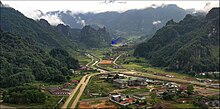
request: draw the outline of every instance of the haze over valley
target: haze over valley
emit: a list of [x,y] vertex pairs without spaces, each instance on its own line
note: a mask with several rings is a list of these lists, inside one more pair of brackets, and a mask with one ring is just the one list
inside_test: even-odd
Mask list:
[[[95,6],[86,5],[76,6],[87,2],[76,1],[72,8],[67,3],[64,7],[60,1],[53,2],[51,1],[43,2],[54,4],[46,8],[43,3],[41,7],[37,5],[41,3],[36,1],[32,2],[26,1],[26,7],[19,2],[15,3],[8,1],[0,1],[0,7],[1,11],[0,18],[0,44],[1,48],[0,57],[0,91],[1,107],[6,108],[219,108],[219,17],[219,3],[216,1],[195,1],[191,2],[187,1],[150,2],[136,2],[128,1],[122,2],[118,1],[112,2],[107,1],[103,2],[89,2]],[[197,6],[185,5],[189,3],[197,3]],[[27,10],[33,3],[37,4],[28,10]],[[122,8],[112,7],[120,4]],[[130,5],[136,3],[141,5],[139,6]],[[69,1],[70,5],[74,1]]]

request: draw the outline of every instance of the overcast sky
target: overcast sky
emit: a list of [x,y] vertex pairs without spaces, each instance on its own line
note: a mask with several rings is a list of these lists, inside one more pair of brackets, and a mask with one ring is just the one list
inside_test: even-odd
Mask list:
[[[126,1],[117,1],[117,0],[113,3],[103,3],[104,1],[105,0],[95,1],[63,1],[65,0],[59,1],[14,1],[2,0],[3,5],[4,4],[7,4],[12,7],[22,12],[23,13],[27,13],[28,11],[35,10],[40,10],[44,12],[50,11],[63,10],[67,9],[70,10],[77,12],[86,12],[90,11],[94,12],[113,11],[124,11],[130,9],[139,9],[148,7],[152,5],[153,4],[160,5],[164,3],[165,4],[176,4],[180,7],[184,8],[185,9],[195,8],[196,10],[200,10],[204,8],[207,4],[208,7],[215,7],[219,6],[219,4],[218,0],[214,1],[185,1],[181,0],[177,1],[172,0],[172,1]],[[108,0],[107,0],[107,2],[110,1]],[[125,2],[127,3],[122,3]]]
[[[196,10],[204,11],[208,11],[213,7],[219,7],[219,3],[218,0],[206,1],[194,1],[190,0],[186,1],[181,0],[177,1],[172,0],[164,1],[157,1],[159,0],[152,1],[146,0],[134,1],[128,0],[130,1],[123,0],[125,1],[119,1],[117,0],[113,3],[108,3],[111,0],[106,0],[107,3],[105,3],[104,4],[105,0],[87,1],[78,1],[64,0],[60,1],[56,0],[52,1],[45,0],[41,1],[42,0],[36,1],[25,1],[20,0],[16,1],[2,0],[3,5],[4,4],[8,4],[11,8],[12,7],[21,12],[29,18],[38,19],[39,11],[38,12],[35,10],[40,10],[44,13],[48,12],[49,11],[66,10],[70,10],[74,12],[93,12],[97,13],[98,12],[113,11],[117,11],[122,12],[131,9],[141,9],[146,8],[154,4],[157,6],[161,6],[164,4],[175,4],[180,7],[184,9],[190,9],[194,8]],[[58,16],[44,16],[43,18],[49,21],[50,24],[54,24],[55,25],[63,22],[56,17]]]

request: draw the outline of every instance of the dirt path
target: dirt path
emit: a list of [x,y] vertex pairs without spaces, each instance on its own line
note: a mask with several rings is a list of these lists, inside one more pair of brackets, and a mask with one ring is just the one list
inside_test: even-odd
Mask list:
[[113,62],[113,64],[118,65],[116,62],[121,56],[120,54],[119,56],[117,56]]
[[0,108],[1,109],[16,109],[16,107],[14,107],[3,105],[1,103]]

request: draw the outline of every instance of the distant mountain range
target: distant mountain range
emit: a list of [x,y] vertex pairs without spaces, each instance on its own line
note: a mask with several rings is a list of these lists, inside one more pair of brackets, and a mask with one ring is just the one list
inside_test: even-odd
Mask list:
[[117,36],[143,36],[150,35],[154,34],[157,30],[166,24],[166,22],[172,19],[177,22],[181,20],[185,17],[186,14],[192,14],[194,10],[185,10],[173,4],[169,4],[171,5],[166,5],[159,7],[154,7],[156,8],[151,7],[143,9],[135,9],[126,11],[121,13],[117,12],[113,12],[91,13],[75,13],[69,10],[65,11],[53,11],[45,13],[45,14],[39,11],[39,18],[47,16],[57,16],[64,24],[68,25],[73,28],[81,28],[85,26],[86,25],[90,25],[93,27],[101,27],[101,28],[105,26],[110,32]]
[[168,21],[165,26],[157,31],[153,37],[146,42],[138,45],[134,52],[134,56],[140,57],[144,57],[149,60],[150,64],[159,67],[168,67],[168,69],[177,70],[187,72],[194,72],[215,71],[219,71],[219,14],[220,8],[212,8],[206,16],[193,16],[188,14],[185,18],[178,23],[172,20]]
[[76,51],[80,49],[87,48],[91,48],[106,47],[110,45],[111,43],[111,38],[105,27],[95,29],[90,26],[85,26],[84,28],[80,29],[72,29],[71,27],[61,24],[60,24],[56,26],[51,26],[46,20],[42,19],[36,21],[32,19],[28,18],[18,11],[12,8],[6,7],[1,7],[1,24],[0,26],[2,30],[8,32],[34,40],[39,45],[42,47],[47,48],[64,48],[71,51],[75,50]]
[[67,81],[69,77],[72,73],[69,69],[75,69],[79,68],[78,60],[75,59],[76,52],[80,51],[80,54],[85,49],[89,48],[93,48],[108,47],[111,43],[111,38],[105,27],[95,29],[90,26],[86,26],[81,29],[73,29],[66,25],[60,24],[56,26],[51,26],[46,20],[42,19],[36,21],[32,19],[28,18],[18,11],[14,9],[7,6],[2,5],[0,1],[1,16],[0,17],[0,44],[1,48],[0,57],[0,87],[12,87],[36,81],[43,81],[49,83],[63,83]]

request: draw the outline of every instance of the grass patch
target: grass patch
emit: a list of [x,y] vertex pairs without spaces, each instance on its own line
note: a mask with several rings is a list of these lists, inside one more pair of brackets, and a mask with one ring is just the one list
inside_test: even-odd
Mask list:
[[177,108],[188,109],[186,108],[190,109],[188,108],[193,109],[199,108],[201,107],[197,107],[192,104],[175,104],[173,105]]
[[[105,81],[103,80],[101,80],[97,77],[99,76],[92,76],[94,77],[90,78],[90,80],[87,86],[86,87],[86,88],[81,97],[81,99],[85,99],[99,97],[103,97],[108,96],[108,94],[112,91],[116,89],[112,84]],[[101,95],[99,96],[87,96],[91,93],[97,93]]]
[[76,98],[80,91],[80,89],[82,85],[80,85],[77,91],[70,101],[68,105],[67,106],[68,109],[70,108]]
[[77,76],[70,76],[71,80],[79,80],[79,82],[84,75],[79,75]]
[[89,103],[92,105],[94,105],[102,103],[102,101],[101,100],[97,100]]
[[78,61],[79,59],[79,64],[81,65],[85,65],[90,62],[91,62],[91,59],[88,57],[84,55],[79,55],[81,56],[77,56]]
[[91,53],[100,58],[103,58],[103,55],[104,51],[107,51],[103,49],[104,50],[100,49],[102,50],[98,49],[95,49],[97,50],[90,50],[89,53]]
[[137,88],[129,88],[125,90],[120,93],[127,94],[138,94],[146,92],[149,92],[149,89],[147,88],[139,88],[141,89]]
[[[54,108],[54,107],[63,96],[47,96],[46,102],[43,104],[36,103],[26,104],[13,104],[3,103],[3,105],[14,107],[19,108]],[[59,104],[58,107],[60,106]]]

